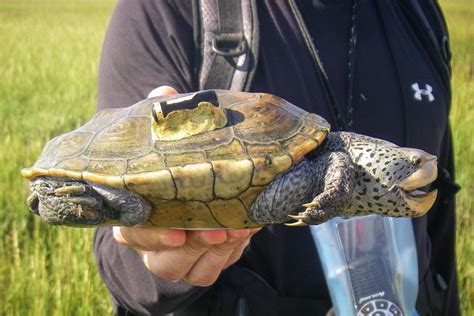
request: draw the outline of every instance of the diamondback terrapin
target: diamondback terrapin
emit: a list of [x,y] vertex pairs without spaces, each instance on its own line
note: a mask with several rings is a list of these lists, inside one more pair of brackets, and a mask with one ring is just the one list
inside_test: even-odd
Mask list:
[[30,209],[48,223],[78,226],[105,225],[147,225],[191,229],[237,228],[261,226],[296,219],[291,225],[317,224],[336,216],[346,217],[373,213],[391,216],[415,217],[425,214],[435,201],[437,191],[425,192],[418,189],[430,184],[437,176],[436,157],[417,149],[403,148],[382,140],[347,132],[329,132],[330,125],[322,117],[304,111],[278,97],[267,94],[211,90],[197,93],[150,98],[126,108],[104,110],[96,114],[91,121],[74,131],[58,136],[50,141],[33,167],[22,170],[22,175],[30,181],[30,194],[27,201]]

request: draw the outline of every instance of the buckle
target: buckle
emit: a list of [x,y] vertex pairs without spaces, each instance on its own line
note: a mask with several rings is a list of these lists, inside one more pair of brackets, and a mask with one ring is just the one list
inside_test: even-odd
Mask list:
[[214,37],[212,41],[212,50],[217,54],[227,57],[234,57],[239,56],[245,53],[248,49],[248,45],[246,40],[242,33],[236,34],[219,34]]

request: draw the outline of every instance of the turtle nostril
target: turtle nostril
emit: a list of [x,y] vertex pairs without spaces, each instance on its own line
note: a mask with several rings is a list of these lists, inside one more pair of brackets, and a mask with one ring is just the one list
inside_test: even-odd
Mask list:
[[32,192],[27,199],[27,204],[31,212],[35,213],[35,214],[39,215],[39,210],[38,208],[39,204],[39,200],[38,196],[36,192]]

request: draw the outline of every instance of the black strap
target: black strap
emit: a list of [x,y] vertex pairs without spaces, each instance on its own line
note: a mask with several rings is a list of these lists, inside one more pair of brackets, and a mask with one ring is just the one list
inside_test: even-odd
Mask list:
[[238,91],[248,91],[257,65],[259,40],[258,33],[258,19],[255,0],[244,0],[240,1],[228,0],[198,0],[194,10],[195,24],[195,41],[199,51],[200,59],[197,63],[198,83],[199,90],[214,89],[226,89]]

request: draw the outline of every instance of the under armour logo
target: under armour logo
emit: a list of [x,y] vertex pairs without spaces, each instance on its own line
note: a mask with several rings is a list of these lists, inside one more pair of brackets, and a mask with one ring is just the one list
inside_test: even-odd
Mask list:
[[419,84],[417,83],[415,83],[411,85],[411,88],[415,91],[414,96],[415,99],[419,101],[421,101],[423,100],[423,96],[426,96],[427,97],[429,102],[431,102],[435,100],[435,98],[433,94],[432,93],[433,89],[429,84],[425,84],[425,89],[420,89]]

